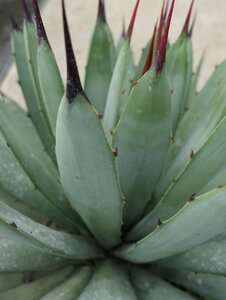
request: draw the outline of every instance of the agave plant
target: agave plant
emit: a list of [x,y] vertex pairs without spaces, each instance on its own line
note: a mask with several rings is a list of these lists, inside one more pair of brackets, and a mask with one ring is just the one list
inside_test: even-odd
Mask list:
[[175,44],[169,45],[168,36],[175,1],[164,3],[153,33],[142,54],[138,64],[134,63],[130,42],[139,2],[137,1],[128,29],[115,47],[110,29],[106,21],[104,2],[100,0],[96,25],[91,40],[86,72],[84,88],[81,83],[72,47],[64,4],[62,0],[67,66],[67,79],[65,88],[41,18],[38,3],[34,0],[35,26],[23,0],[25,16],[22,30],[13,19],[12,45],[20,83],[27,106],[26,112],[4,94],[0,98],[0,300],[57,300],[117,300],[158,300],[226,299],[226,118],[226,61],[219,66],[198,94],[196,90],[203,58],[193,74],[192,33],[191,15],[193,6],[192,2],[182,31]]

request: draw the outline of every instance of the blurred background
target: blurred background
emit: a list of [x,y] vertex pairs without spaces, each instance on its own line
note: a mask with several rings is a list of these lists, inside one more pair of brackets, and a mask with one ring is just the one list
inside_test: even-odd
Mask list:
[[[194,52],[194,64],[196,65],[203,52],[206,51],[205,65],[202,71],[202,77],[200,83],[200,87],[209,76],[217,65],[226,57],[226,20],[225,16],[226,6],[226,0],[195,0],[194,15],[197,14],[193,38]],[[65,0],[72,38],[78,64],[82,78],[84,77],[84,73],[90,36],[96,19],[97,7],[98,0]],[[43,19],[46,27],[50,42],[54,51],[64,78],[66,73],[65,66],[65,58],[62,29],[61,4],[61,0],[43,0],[42,11]],[[159,15],[162,3],[162,0],[141,0],[134,31],[132,39],[132,48],[134,49],[135,59],[138,60],[142,48],[146,43],[152,32],[154,24]],[[125,19],[126,24],[128,24],[136,0],[105,0],[106,4],[107,19],[113,30],[114,37],[116,42],[120,35],[122,28],[122,20]],[[0,0],[0,65],[6,65],[7,60],[10,53],[9,48],[5,48],[9,28],[4,25],[5,13],[2,7],[3,3],[7,3],[15,16],[19,21],[21,14],[19,11],[19,0]],[[175,8],[170,33],[170,41],[174,42],[181,30],[190,4],[190,0],[176,0]],[[16,67],[12,66],[4,79],[0,84],[2,90],[20,102],[22,98],[17,82]],[[4,51],[5,55],[1,55]]]

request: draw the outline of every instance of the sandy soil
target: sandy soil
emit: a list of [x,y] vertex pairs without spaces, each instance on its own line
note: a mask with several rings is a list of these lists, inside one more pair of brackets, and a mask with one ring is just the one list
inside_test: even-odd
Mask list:
[[[193,39],[196,64],[205,49],[207,50],[205,64],[203,71],[200,86],[209,77],[215,66],[221,62],[226,56],[226,17],[225,19],[226,4],[226,0],[196,0],[195,9],[197,13],[197,19]],[[83,79],[89,38],[95,23],[96,16],[97,0],[66,0],[67,9],[74,47],[80,71]],[[141,49],[145,44],[151,33],[154,24],[159,14],[162,1],[158,0],[141,0],[141,2],[133,37],[132,44],[136,59],[139,57]],[[65,79],[65,63],[60,2],[59,0],[49,0],[43,11],[43,17],[51,44],[55,53],[64,77]],[[127,23],[128,23],[135,1],[136,0],[106,0],[107,14],[108,21],[113,28],[114,37],[117,40],[121,32],[123,15]],[[170,40],[174,41],[180,32],[191,0],[177,0],[170,34]],[[2,85],[2,90],[7,93],[22,104],[22,97],[17,82],[17,77],[14,65],[13,66]]]

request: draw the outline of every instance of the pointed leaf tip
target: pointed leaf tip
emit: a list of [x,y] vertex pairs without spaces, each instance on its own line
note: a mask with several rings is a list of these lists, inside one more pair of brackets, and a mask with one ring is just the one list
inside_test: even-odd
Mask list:
[[157,28],[157,21],[154,28],[153,36],[152,34],[152,39],[150,45],[148,54],[145,66],[143,72],[143,76],[151,67],[153,58],[154,50],[155,39]]
[[174,8],[175,0],[172,0],[171,8],[170,9],[167,19],[163,35],[162,35],[160,43],[158,47],[157,46],[155,61],[156,72],[158,75],[162,71],[165,64],[166,54],[167,45],[169,30],[171,22],[173,12]]
[[[190,5],[188,13],[183,27],[182,33],[185,33],[187,37],[190,37],[190,33],[189,26],[191,18],[191,16],[194,4],[194,0],[192,0],[191,4]],[[191,28],[191,33],[192,31],[192,29],[194,28]],[[191,26],[193,27],[193,25]]]
[[164,0],[162,6],[160,18],[158,30],[157,44],[157,48],[158,48],[161,42],[163,31],[164,25],[164,16],[165,4],[165,0]]
[[140,1],[141,0],[137,0],[133,13],[131,19],[126,35],[126,37],[128,40],[130,42],[133,30],[136,17]]
[[98,19],[104,22],[105,24],[106,22],[106,17],[105,8],[105,4],[104,0],[99,0],[98,11]]
[[24,15],[25,19],[29,22],[32,23],[32,18],[29,10],[25,0],[21,0],[22,8],[23,6]]
[[192,22],[190,30],[188,36],[191,37],[193,33],[194,28],[196,20],[197,13],[196,15],[196,12]]
[[81,83],[79,74],[75,57],[72,45],[69,29],[66,14],[64,0],[62,0],[63,23],[64,27],[65,47],[66,51],[67,67],[67,84],[66,93],[67,99],[69,103],[72,103],[76,95],[81,94],[85,95],[84,94],[84,93]]
[[50,46],[47,36],[44,26],[41,16],[39,7],[38,2],[37,0],[33,0],[33,7],[35,19],[35,23],[36,23],[38,37],[40,41],[43,40]]
[[16,31],[22,31],[19,25],[16,20],[15,20],[11,14],[9,14],[9,18],[11,23],[12,29]]

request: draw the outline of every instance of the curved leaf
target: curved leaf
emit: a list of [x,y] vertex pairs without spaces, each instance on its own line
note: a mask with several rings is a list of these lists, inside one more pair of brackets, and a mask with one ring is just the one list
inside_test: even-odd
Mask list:
[[195,272],[183,271],[172,270],[168,269],[170,270],[164,270],[164,276],[174,283],[181,285],[187,288],[192,290],[197,293],[203,296],[210,297],[214,300],[225,300],[226,296],[226,279],[224,276],[211,274],[193,273]]
[[56,131],[56,124],[58,109],[64,93],[64,88],[62,80],[56,61],[54,54],[49,45],[43,40],[40,40],[38,47],[37,59],[38,69],[38,73],[41,91],[46,112],[49,124],[50,123],[51,131],[55,137]]
[[129,44],[127,40],[125,40],[118,56],[116,62],[111,81],[110,85],[104,113],[103,122],[106,129],[108,133],[114,130],[116,126],[120,116],[122,94],[126,76],[128,69],[130,58],[131,52],[130,54]]
[[82,292],[83,290],[86,286],[91,276],[92,272],[92,268],[89,266],[84,266],[75,271],[69,279],[65,281],[57,287],[40,299],[41,300],[73,300],[77,299]]
[[87,95],[91,100],[98,113],[103,114],[108,94],[108,91],[111,80],[112,74],[114,68],[116,57],[116,52],[112,35],[109,28],[107,24],[102,20],[98,18],[91,41],[90,46],[86,71],[85,84],[85,91]]
[[120,242],[122,215],[122,207],[123,203],[120,191],[116,170],[114,154],[107,141],[101,121],[99,117],[93,108],[83,95],[78,94],[71,104],[64,98],[61,104],[58,116],[57,125],[57,141],[56,150],[62,184],[69,197],[71,204],[83,219],[90,230],[101,244],[108,248],[116,245]]
[[[136,239],[143,237],[155,228],[157,220],[160,218],[162,221],[167,219],[176,213],[189,199],[194,197],[195,194],[200,195],[201,192],[204,193],[222,184],[226,184],[226,158],[225,154],[226,150],[226,139],[225,135],[226,129],[226,116],[213,132],[204,145],[200,148],[198,152],[191,156],[189,163],[173,182],[161,200],[157,204],[134,228],[130,234],[130,236]],[[218,177],[218,171],[222,175]]]
[[41,246],[34,242],[32,242],[17,232],[14,227],[4,224],[0,221],[0,272],[6,273],[7,272],[18,272],[31,271],[48,270],[57,266],[59,267],[65,264],[65,260],[58,256],[54,255]]
[[[11,202],[10,207],[12,204],[19,210],[26,205],[28,206],[26,210],[28,213],[29,207],[35,210],[37,215],[38,212],[55,221],[66,226],[70,225],[65,220],[65,215],[58,209],[46,198],[40,192],[35,186],[23,169],[20,164],[17,160],[1,133],[0,134],[0,188],[4,190],[9,194],[14,197],[14,200],[9,202]],[[2,194],[1,201],[6,200],[6,196]],[[36,215],[33,212],[32,216]]]
[[18,287],[5,292],[0,294],[0,299],[3,300],[15,299],[20,300],[39,300],[42,296],[62,282],[68,278],[71,274],[73,270],[73,267],[68,267],[64,269],[56,272],[50,275],[33,282],[32,283],[24,284]]
[[79,300],[107,300],[105,299],[112,300],[118,299],[129,300],[138,300],[133,289],[129,282],[128,275],[125,270],[123,266],[119,263],[114,261],[106,261],[98,264],[90,281],[86,288],[78,299]]
[[226,61],[224,61],[215,71],[193,103],[191,107],[184,116],[178,127],[177,131],[171,144],[168,153],[165,166],[160,180],[155,190],[155,197],[157,202],[162,197],[164,193],[173,181],[184,168],[190,160],[191,150],[196,153],[207,140],[212,132],[224,117],[226,113]]
[[3,273],[1,274],[0,275],[0,293],[4,292],[8,290],[16,287],[20,285],[23,281],[23,273]]
[[191,39],[186,36],[186,34],[182,34],[179,38],[170,48],[167,53],[166,60],[166,70],[169,77],[170,83],[171,81],[173,91],[172,96],[172,129],[174,133],[181,117],[184,112],[185,108],[187,104],[187,98],[191,80],[192,72],[192,60]]
[[178,255],[170,257],[161,261],[157,264],[171,268],[179,269],[183,269],[197,272],[206,273],[210,273],[217,274],[226,275],[226,263],[225,265],[226,257],[226,239],[220,240],[218,239],[207,242],[188,251]]
[[13,30],[12,37],[12,48],[14,53],[15,59],[19,80],[26,104],[33,123],[45,147],[52,158],[54,159],[54,153],[52,148],[53,144],[53,140],[46,123],[40,106],[37,92],[34,81],[31,75],[31,69],[29,64],[29,60],[26,53],[24,38],[24,33],[20,31]]
[[34,83],[34,85],[38,97],[39,105],[43,114],[44,119],[47,127],[52,138],[53,144],[54,142],[54,136],[51,127],[50,121],[48,117],[42,94],[41,89],[39,78],[38,67],[38,39],[37,32],[36,28],[34,24],[25,20],[24,25],[24,38],[26,51],[27,59],[29,60],[30,74],[31,77]]
[[30,178],[32,182],[49,200],[53,205],[64,213],[64,219],[72,226],[76,224],[66,216],[70,216],[72,220],[79,220],[69,203],[59,182],[59,175],[57,170],[51,159],[44,150],[41,141],[40,141],[30,120],[25,113],[17,104],[5,97],[2,97],[0,104],[0,129],[8,145],[23,168]]
[[0,202],[0,219],[4,220],[7,224],[14,224],[15,229],[19,231],[28,238],[37,242],[45,248],[53,253],[58,255],[69,259],[80,260],[86,260],[86,259],[102,257],[102,250],[97,246],[93,240],[79,235],[73,235],[62,231],[62,232],[49,228],[36,222],[21,214],[5,204]]
[[129,226],[141,216],[145,207],[150,200],[150,196],[153,190],[155,184],[161,174],[161,170],[168,147],[171,131],[171,95],[168,81],[164,73],[156,76],[154,71],[149,71],[138,82],[133,89],[125,109],[115,130],[113,137],[113,146],[118,149],[118,155],[117,164],[118,162],[119,175],[122,191],[128,201],[124,207],[125,213],[124,217],[126,226]]
[[136,293],[140,300],[161,300],[165,299],[172,300],[194,300],[195,298],[175,287],[169,283],[158,277],[154,275],[149,271],[143,268],[137,267],[133,267],[131,271],[131,280],[135,289]]
[[192,202],[188,202],[176,215],[161,224],[160,222],[156,229],[149,235],[135,243],[126,244],[115,250],[114,255],[129,261],[137,263],[145,263],[154,261],[181,253],[207,241],[218,235],[225,230],[226,214],[226,203],[225,199],[226,191],[226,186],[212,191],[196,198]]

